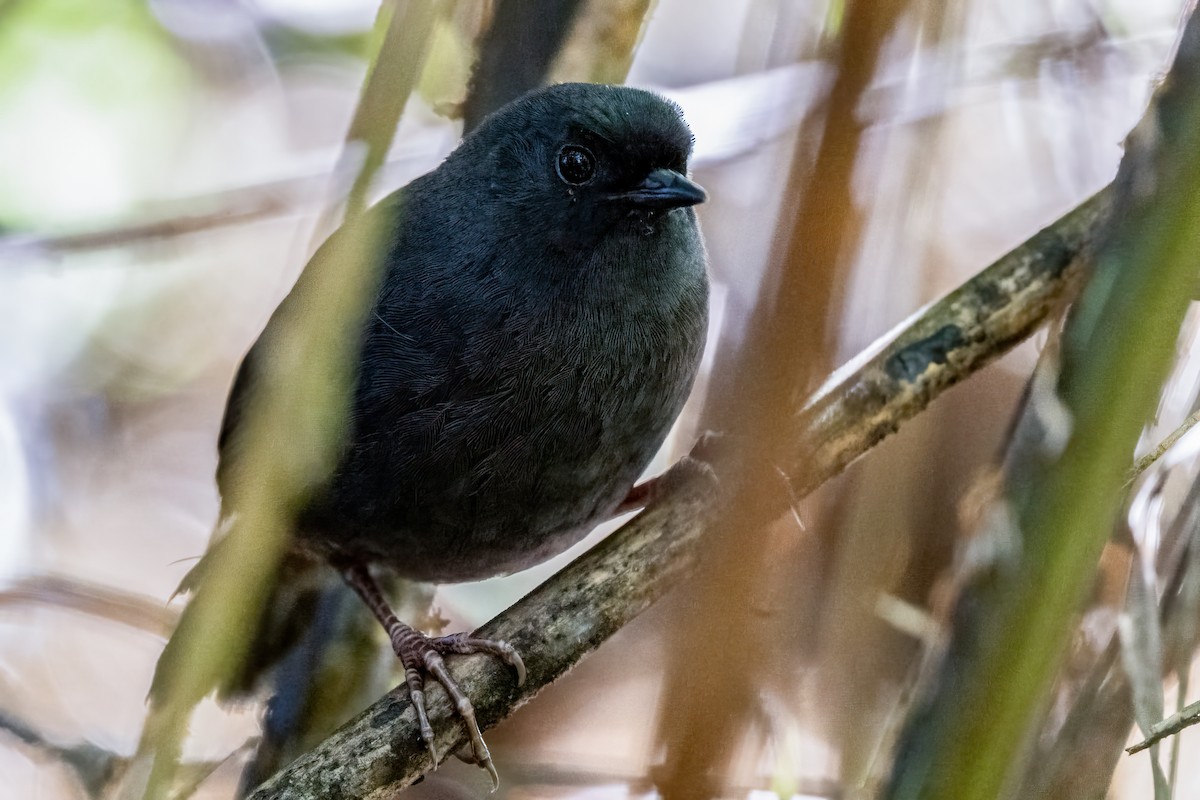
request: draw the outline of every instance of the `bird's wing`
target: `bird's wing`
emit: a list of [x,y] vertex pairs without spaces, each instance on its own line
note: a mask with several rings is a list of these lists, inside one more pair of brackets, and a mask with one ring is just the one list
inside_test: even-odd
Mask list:
[[[405,221],[404,192],[398,192],[370,209],[362,220],[365,225],[388,225],[380,292],[365,320],[354,394],[349,414],[347,449],[359,453],[376,451],[393,475],[406,467],[405,457],[421,453],[446,425],[467,424],[468,412],[475,404],[504,394],[512,372],[506,368],[505,320],[511,311],[500,290],[488,286],[488,271],[477,264],[456,264],[448,270],[436,224],[415,232]],[[232,455],[254,385],[267,358],[271,330],[282,315],[278,309],[239,367],[229,395],[219,437],[218,487],[224,491]],[[463,297],[465,272],[475,271],[474,297]],[[314,254],[314,261],[332,251],[333,237]],[[343,228],[333,236],[352,235],[354,231]]]
[[[217,482],[223,498],[227,495],[225,490],[230,476],[229,470],[255,389],[260,383],[264,368],[273,356],[270,350],[279,337],[273,335],[288,315],[289,304],[297,302],[298,290],[294,287],[270,317],[262,333],[247,353],[238,368],[228,396],[218,438],[218,453]],[[384,233],[384,248],[390,252],[401,234],[404,189],[391,195],[367,211],[356,223],[339,228],[316,251],[297,282],[297,288],[311,272],[313,264],[323,259],[342,257],[346,249],[337,245],[342,237],[359,235],[370,226],[380,226]]]

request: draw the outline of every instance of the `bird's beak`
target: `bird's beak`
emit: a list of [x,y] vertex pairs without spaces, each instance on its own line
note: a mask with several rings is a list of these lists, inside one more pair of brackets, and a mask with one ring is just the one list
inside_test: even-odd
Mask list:
[[668,209],[693,206],[706,200],[706,193],[702,188],[678,172],[664,168],[654,169],[634,190],[617,194],[615,198],[638,207],[653,209]]

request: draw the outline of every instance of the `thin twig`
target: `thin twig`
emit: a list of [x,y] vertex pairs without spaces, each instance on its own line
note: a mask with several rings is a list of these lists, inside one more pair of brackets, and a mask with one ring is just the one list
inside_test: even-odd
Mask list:
[[0,590],[0,607],[34,604],[69,610],[116,622],[166,639],[174,628],[178,620],[178,612],[149,597],[61,576],[45,575],[23,578]]
[[1180,425],[1158,444],[1153,450],[1139,458],[1130,469],[1125,480],[1124,487],[1130,486],[1147,469],[1160,458],[1186,433],[1200,420],[1200,410],[1197,410],[1183,421]]
[[1152,746],[1168,736],[1176,734],[1189,727],[1200,723],[1200,701],[1191,704],[1152,727],[1146,738],[1140,742],[1125,749],[1127,753],[1134,754]]

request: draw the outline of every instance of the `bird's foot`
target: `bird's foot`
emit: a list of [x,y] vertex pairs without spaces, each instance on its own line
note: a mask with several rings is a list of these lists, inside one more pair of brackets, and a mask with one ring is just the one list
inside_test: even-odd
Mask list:
[[519,686],[525,681],[525,667],[517,651],[506,642],[472,637],[464,632],[443,637],[431,638],[397,620],[389,628],[389,635],[395,652],[403,664],[410,697],[418,717],[421,736],[436,763],[440,760],[435,747],[434,732],[428,718],[425,705],[425,681],[430,675],[443,687],[451,699],[468,732],[470,744],[469,756],[460,755],[464,760],[484,768],[490,775],[494,786],[498,785],[498,776],[476,720],[473,705],[447,670],[443,656],[450,654],[491,654],[512,667],[516,672]]
[[498,784],[498,776],[476,720],[473,705],[447,670],[443,656],[450,654],[489,654],[509,665],[517,672],[518,686],[524,683],[526,675],[525,667],[517,651],[506,642],[473,637],[465,632],[441,637],[429,637],[400,620],[391,609],[377,583],[363,563],[342,566],[342,574],[348,585],[357,592],[388,633],[393,649],[403,666],[410,697],[418,717],[421,737],[429,751],[436,767],[439,761],[433,729],[429,721],[425,704],[425,681],[430,675],[444,688],[464,722],[469,737],[470,757],[463,759],[487,770],[495,788]]

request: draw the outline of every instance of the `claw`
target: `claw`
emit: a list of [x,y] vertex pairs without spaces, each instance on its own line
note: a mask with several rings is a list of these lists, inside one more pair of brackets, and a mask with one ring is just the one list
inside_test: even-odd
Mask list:
[[434,733],[428,718],[424,700],[424,679],[419,670],[406,666],[405,673],[410,698],[418,717],[421,737],[431,755],[435,768],[439,762],[439,756],[436,749]]
[[498,773],[490,759],[484,766],[484,767],[488,773],[492,783],[492,786],[489,793],[495,793],[499,787],[499,778]]
[[494,792],[499,787],[499,777],[477,721],[473,705],[454,680],[445,665],[443,654],[470,654],[481,653],[493,655],[514,669],[520,686],[526,680],[526,669],[520,656],[512,646],[505,642],[471,637],[466,632],[438,638],[430,638],[400,621],[391,610],[366,568],[360,565],[347,568],[344,573],[346,580],[360,595],[387,630],[396,654],[404,665],[406,684],[418,718],[420,733],[436,767],[440,759],[435,746],[435,734],[428,718],[425,702],[425,681],[430,675],[446,690],[469,735],[470,757],[464,759],[485,769],[491,778]]
[[505,661],[514,668],[517,674],[517,686],[520,687],[525,683],[527,673],[523,661],[515,649],[511,649],[511,658],[506,658]]
[[492,787],[489,793],[494,793],[499,787],[499,777],[490,759],[486,764],[481,764],[474,754],[470,743],[465,743],[459,750],[455,752],[454,756],[464,763],[474,765],[487,770],[492,781]]
[[495,785],[498,786],[498,777],[488,749],[478,725],[473,706],[468,698],[459,688],[447,669],[441,656],[433,649],[425,654],[425,666],[444,688],[453,701],[468,733],[471,743],[474,762],[488,771]]

